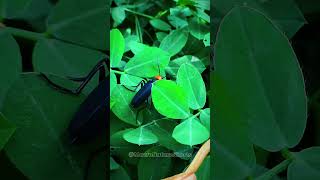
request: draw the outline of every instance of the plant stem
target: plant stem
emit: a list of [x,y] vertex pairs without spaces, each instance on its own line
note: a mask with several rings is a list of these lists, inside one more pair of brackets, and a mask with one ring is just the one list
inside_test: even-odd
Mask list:
[[293,160],[294,158],[293,154],[286,148],[282,150],[281,151],[282,156],[288,160]]
[[110,71],[115,73],[116,74],[121,74],[122,75],[127,73],[124,72],[111,69]]
[[125,10],[131,13],[145,17],[151,19],[155,19],[155,17],[145,14],[131,10],[127,8],[125,8]]
[[5,27],[4,29],[8,32],[12,34],[14,36],[21,37],[27,39],[29,39],[33,41],[37,41],[45,38],[45,35],[41,33],[38,33],[29,31],[16,28],[10,27]]
[[257,178],[255,179],[258,180],[270,180],[270,179],[278,174],[283,171],[287,169],[288,165],[291,163],[292,159],[287,159],[283,161],[279,164],[268,171]]

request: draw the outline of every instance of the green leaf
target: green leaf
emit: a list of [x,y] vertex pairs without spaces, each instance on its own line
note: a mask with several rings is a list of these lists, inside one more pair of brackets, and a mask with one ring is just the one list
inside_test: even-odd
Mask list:
[[111,156],[110,158],[110,170],[116,170],[120,168],[120,166]]
[[236,0],[238,1],[230,0],[216,0],[212,5],[211,11],[215,12],[217,20],[214,26],[217,29],[220,22],[221,18],[225,16],[232,8],[242,6],[250,7],[255,9],[266,15],[269,18],[278,26],[281,28],[281,29],[289,38],[293,36],[306,22],[302,14],[296,5],[294,1],[290,0],[273,1],[249,0],[251,1],[243,0]]
[[120,119],[123,121],[132,125],[136,125],[137,123],[137,117],[136,119],[137,114],[137,110],[133,109],[130,105],[131,101],[135,94],[135,93],[130,91],[126,89],[121,85],[118,84],[113,90],[113,92],[110,99],[114,102],[114,104],[112,108],[112,112]]
[[[106,58],[106,55],[98,51],[85,48],[67,43],[61,41],[48,39],[43,39],[45,40],[38,41],[34,48],[33,55],[33,60],[34,70],[38,72],[47,73],[65,77],[85,77],[99,61]],[[86,94],[90,93],[98,84],[98,74],[93,80],[89,82],[88,87],[84,89]]]
[[192,18],[189,22],[189,28],[190,34],[199,40],[200,40],[204,39],[205,35],[209,33],[210,32],[209,28],[210,27],[206,24],[200,19],[196,17]]
[[[234,97],[233,101],[239,105],[238,110],[243,112],[239,118],[248,120],[250,127],[250,139],[257,145],[268,151],[278,151],[284,148],[291,148],[298,144],[305,130],[307,113],[305,88],[301,70],[296,57],[289,41],[277,27],[268,19],[256,10],[249,8],[235,8],[226,16],[221,25],[217,39],[215,49],[216,70],[215,75],[221,78]],[[233,36],[234,32],[238,32],[237,36]]]
[[159,80],[154,83],[152,87],[152,100],[154,104],[154,106],[160,114],[161,114],[169,118],[176,119],[184,119],[188,117],[189,117],[190,112],[188,108],[188,103],[187,96],[181,87],[178,86],[175,82],[168,80]]
[[126,16],[125,12],[125,8],[120,6],[120,7],[111,8],[111,13],[112,17],[115,22],[115,25],[113,26],[117,26],[119,25],[124,21]]
[[173,138],[180,143],[183,144],[191,146],[203,143],[204,142],[209,138],[209,132],[206,128],[206,127],[202,125],[196,117],[191,117],[181,123],[177,126],[175,128],[172,135]]
[[156,29],[158,29],[164,31],[170,31],[171,29],[170,25],[166,23],[167,22],[160,20],[162,19],[152,19],[151,21],[150,19],[150,24]]
[[[172,157],[161,156],[163,152],[164,153],[169,153],[167,149],[164,148],[159,146],[156,146],[149,149],[144,153],[147,154],[151,154],[151,156],[143,157],[141,159],[139,162],[138,167],[138,174],[139,180],[157,180],[165,178],[169,175],[171,169],[172,161]],[[153,155],[161,155],[159,156],[152,156]]]
[[204,36],[203,41],[203,42],[205,46],[206,47],[210,46],[210,33],[208,33]]
[[289,165],[287,174],[288,180],[299,180],[303,179],[310,180],[316,180],[320,179],[320,147],[310,147],[312,148],[305,149],[300,152],[294,153],[293,154],[294,158],[292,163]]
[[129,51],[133,46],[134,48],[134,45],[130,45],[137,42],[139,41],[139,40],[138,36],[134,35],[128,35],[130,36],[126,36],[125,39],[125,52]]
[[159,42],[160,40],[160,42],[169,34],[162,32],[158,32],[157,31],[156,36]]
[[210,108],[205,108],[207,109],[201,110],[200,115],[200,121],[208,130],[209,132],[210,130]]
[[163,39],[160,45],[160,49],[166,51],[172,56],[180,52],[181,50],[185,45],[188,39],[188,32],[183,29],[178,29],[180,30],[175,30],[173,31]]
[[150,46],[140,43],[136,41],[135,41],[133,42],[132,42],[128,45],[130,50],[133,52],[131,53],[137,54],[142,52],[146,49],[151,47]]
[[188,97],[188,103],[190,108],[195,110],[200,109],[205,106],[206,98],[206,88],[203,80],[201,75],[198,71],[192,64],[186,63],[181,65],[178,71],[177,76],[177,84],[184,89]]
[[118,29],[112,29],[110,33],[110,59],[111,67],[118,67],[123,55],[125,48],[125,42],[124,38],[121,33]]
[[[210,97],[215,101],[210,101],[211,112],[214,116],[214,121],[213,129],[211,126],[211,135],[214,139],[214,143],[212,143],[212,150],[215,154],[211,165],[213,170],[212,177],[216,179],[232,180],[237,179],[244,179],[251,175],[251,171],[255,164],[255,153],[248,134],[249,130],[248,124],[246,119],[242,118],[244,112],[238,107],[242,107],[241,103],[233,100],[237,97],[233,95],[233,89],[231,89],[224,84],[224,79],[219,76],[220,71],[218,65],[223,62],[218,58],[216,62],[217,65],[214,74],[211,74],[211,80],[210,84],[211,86]],[[228,173],[225,173],[225,169],[228,169]]]
[[140,145],[144,145],[153,144],[157,142],[158,140],[157,136],[151,132],[151,131],[147,129],[142,126],[136,129],[131,130],[123,134],[123,138],[127,141],[131,143],[136,144],[140,146]]
[[2,149],[8,141],[11,136],[12,136],[16,129],[16,127],[5,118],[1,112],[0,115],[0,150],[2,150]]
[[16,19],[33,20],[43,16],[46,16],[51,8],[51,3],[47,0],[23,0],[25,1],[17,0],[1,0],[0,5],[0,12],[1,16],[0,17],[8,19]]
[[158,143],[162,146],[166,148],[175,152],[179,151],[188,150],[191,148],[188,146],[183,145],[177,142],[172,136],[172,132],[175,127],[178,123],[174,120],[170,119],[162,118],[161,121],[154,120],[154,123],[151,125],[146,127],[150,130],[158,137]]
[[131,86],[131,87],[135,87],[144,79],[136,76],[133,76],[128,74],[124,74],[122,75],[121,75],[120,79],[120,83],[128,88]]
[[124,168],[120,166],[120,168],[116,170],[110,172],[110,179],[114,179],[116,180],[118,179],[121,180],[119,179],[124,180],[131,180],[130,176],[128,174]]
[[56,4],[48,18],[48,33],[59,39],[66,41],[71,42],[87,47],[98,49],[105,51],[105,50],[109,49],[108,38],[108,25],[107,20],[109,20],[107,10],[110,5],[104,0],[94,0],[90,1],[84,0],[69,0],[67,1],[60,1]]
[[170,59],[170,55],[166,52],[158,48],[154,47],[145,47],[142,51],[136,52],[135,56],[132,58],[130,60],[126,65],[124,69],[126,73],[137,76],[151,78],[157,75],[159,75],[159,70],[161,73],[168,64]]
[[116,88],[117,84],[117,78],[114,72],[110,72],[110,95],[112,95],[114,89]]
[[206,68],[202,61],[198,58],[194,56],[188,55],[184,55],[186,56],[178,57],[178,58],[173,60],[169,62],[169,66],[166,68],[166,72],[173,76],[176,76],[181,65],[185,63],[190,63],[194,66],[196,67],[200,74],[201,73],[206,69]]
[[[101,146],[100,142],[96,144],[92,143],[78,147],[68,145],[66,133],[69,122],[85,97],[81,95],[75,96],[62,93],[49,86],[47,82],[37,74],[31,73],[23,74],[15,83],[8,92],[2,112],[8,120],[17,126],[17,130],[5,147],[5,151],[9,158],[22,173],[30,179],[35,180],[41,180],[45,179],[49,180],[64,179],[83,179],[83,169],[86,165],[87,159],[91,153]],[[106,178],[105,171],[99,168],[103,164],[98,164],[94,160],[91,174],[93,179],[102,179]],[[47,165],[50,161],[50,166]]]
[[4,31],[0,31],[0,82],[1,86],[0,91],[0,108],[2,107],[3,101],[6,95],[6,94],[10,87],[15,81],[19,76],[19,73],[22,71],[21,58],[19,47],[17,43],[12,36],[8,34]]

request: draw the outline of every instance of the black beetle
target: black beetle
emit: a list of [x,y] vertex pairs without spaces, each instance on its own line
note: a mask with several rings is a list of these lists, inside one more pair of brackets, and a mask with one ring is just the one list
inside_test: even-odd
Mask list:
[[78,78],[68,78],[71,80],[79,82],[82,82],[80,86],[77,89],[73,90],[68,89],[54,83],[44,74],[40,72],[40,75],[44,78],[54,87],[61,91],[72,94],[79,95],[88,82],[93,78],[95,74],[99,71],[99,85],[90,93],[86,99],[80,106],[77,112],[75,113],[73,118],[70,122],[68,129],[67,129],[69,136],[71,144],[85,143],[91,140],[96,137],[100,134],[107,129],[107,119],[109,116],[109,84],[110,80],[106,76],[106,71],[104,66],[108,64],[106,59],[99,62],[91,71],[86,77]]

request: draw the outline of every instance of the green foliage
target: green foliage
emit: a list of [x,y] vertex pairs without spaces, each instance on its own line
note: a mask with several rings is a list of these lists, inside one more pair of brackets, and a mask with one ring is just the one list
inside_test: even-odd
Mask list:
[[[260,180],[279,179],[276,175],[287,169],[287,175],[281,174],[283,178],[290,180],[304,179],[313,180],[319,179],[319,147],[313,147],[297,152],[291,152],[290,148],[294,148],[300,144],[305,132],[307,121],[307,97],[303,75],[296,56],[288,38],[293,36],[304,22],[304,19],[300,12],[291,1],[257,1],[241,2],[217,1],[212,6],[216,10],[216,14],[213,18],[223,17],[220,23],[214,46],[215,62],[215,69],[211,78],[212,90],[210,94],[213,99],[211,107],[214,120],[214,127],[212,133],[214,158],[212,162],[213,170],[212,178],[228,180],[241,179],[256,179]],[[284,160],[279,163],[279,157],[273,163],[275,157],[268,152],[281,152]],[[276,164],[269,169],[263,167],[268,165],[266,161]],[[283,16],[289,20],[277,20]],[[227,168],[229,173],[224,173]]]
[[[83,94],[76,96],[63,93],[53,88],[39,76],[39,72],[48,74],[50,79],[63,86],[75,89],[79,84],[66,80],[65,76],[84,77],[95,66],[97,62],[105,58],[109,40],[108,25],[106,21],[108,17],[107,9],[109,5],[104,0],[71,0],[54,2],[50,0],[0,0],[0,85],[0,144],[4,158],[0,160],[1,169],[5,167],[4,171],[17,173],[5,173],[1,170],[0,179],[28,179],[32,180],[55,179],[82,179],[85,166],[88,157],[94,151],[105,144],[105,136],[99,137],[97,141],[77,147],[67,143],[67,128],[75,112],[86,97],[97,84],[97,77],[86,87]],[[105,162],[102,153],[95,159],[89,172],[89,179],[106,179],[106,174],[104,168]],[[2,165],[9,162],[13,165]]]
[[[208,4],[199,1],[181,2],[167,1],[163,3],[148,1],[126,1],[116,0],[116,7],[111,7],[113,29],[110,31],[111,39],[111,58],[122,56],[116,64],[111,63],[111,87],[112,91],[110,99],[112,105],[111,109],[113,113],[110,127],[123,122],[128,126],[111,133],[111,147],[118,147],[110,154],[117,162],[127,172],[131,179],[159,179],[179,173],[185,168],[195,149],[209,138],[209,129],[210,124],[207,92],[209,73],[209,66],[210,50],[208,46],[209,36],[209,25]],[[147,81],[153,80],[150,97],[137,108],[133,108],[131,104],[132,99],[142,87],[140,83],[143,79]],[[143,158],[135,157],[128,158],[129,152],[142,153],[168,153],[169,157],[147,157]],[[116,179],[123,177],[124,173],[120,174],[112,176]],[[196,43],[198,51],[192,47]],[[162,76],[161,80],[156,79],[156,76]],[[171,158],[175,155],[179,161]],[[121,49],[125,46],[124,55]],[[131,169],[137,169],[138,173]],[[175,172],[176,168],[181,169]]]

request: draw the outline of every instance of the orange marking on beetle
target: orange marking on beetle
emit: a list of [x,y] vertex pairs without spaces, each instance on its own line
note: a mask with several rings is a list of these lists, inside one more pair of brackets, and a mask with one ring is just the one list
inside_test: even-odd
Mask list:
[[158,75],[154,77],[156,78],[154,79],[160,80],[163,78],[159,75]]

